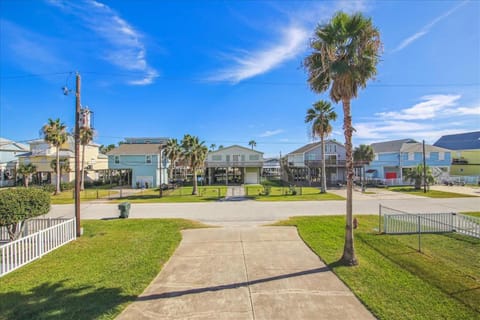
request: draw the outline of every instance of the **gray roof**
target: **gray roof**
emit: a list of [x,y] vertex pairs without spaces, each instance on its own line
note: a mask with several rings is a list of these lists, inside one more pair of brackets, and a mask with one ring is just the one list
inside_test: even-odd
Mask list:
[[131,144],[126,143],[122,144],[116,148],[108,152],[107,155],[137,155],[158,154],[159,152],[159,148],[163,145],[161,144]]
[[441,137],[438,141],[434,143],[434,146],[440,147],[452,150],[473,150],[480,149],[480,130],[475,132],[471,132],[459,134],[446,135]]
[[25,144],[16,142],[8,139],[2,138],[0,136],[0,151],[9,151],[14,152],[23,151],[27,151],[29,150],[29,146]]
[[233,146],[224,147],[220,149],[218,149],[214,151],[210,151],[207,153],[211,154],[220,153],[228,149],[235,148],[239,148],[244,150],[247,151],[255,153],[262,154],[263,156],[263,152],[262,152],[245,147],[237,145],[231,145]]
[[[320,141],[316,142],[310,143],[299,148],[287,154],[295,154],[304,153],[309,151],[321,145],[321,142]],[[340,146],[344,147],[344,145],[334,140],[324,140],[325,144],[330,143],[334,143]]]
[[399,140],[395,140],[383,142],[376,143],[370,144],[373,149],[374,153],[396,152],[400,152],[401,148],[404,143],[417,143],[415,140],[411,139],[403,139]]

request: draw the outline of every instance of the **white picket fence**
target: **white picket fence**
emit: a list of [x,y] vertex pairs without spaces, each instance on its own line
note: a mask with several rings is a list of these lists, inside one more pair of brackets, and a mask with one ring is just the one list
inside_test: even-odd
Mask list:
[[[20,239],[10,242],[0,246],[1,255],[0,258],[0,277],[13,271],[32,261],[36,260],[49,252],[67,243],[76,239],[76,229],[75,218],[70,219],[54,219],[57,224],[42,230],[38,231]],[[52,223],[52,220],[45,222],[39,221],[49,219],[38,219],[37,226],[47,223]]]

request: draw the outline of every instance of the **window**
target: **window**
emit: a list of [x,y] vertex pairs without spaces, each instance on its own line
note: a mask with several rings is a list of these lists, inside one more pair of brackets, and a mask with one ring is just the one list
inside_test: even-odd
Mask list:
[[226,161],[229,162],[230,162],[230,155],[226,155]]
[[222,156],[220,155],[212,155],[212,161],[220,161],[222,160]]
[[259,155],[249,155],[249,160],[252,161],[258,161],[259,159]]
[[408,155],[408,160],[413,161],[415,159],[414,154],[413,152],[409,152]]
[[439,158],[437,158],[441,161],[445,160],[445,152],[439,152]]
[[238,162],[239,161],[239,157],[241,156],[237,155],[233,155],[233,160],[234,162]]
[[117,154],[117,156],[114,156],[114,162],[115,164],[119,164],[120,162],[120,158]]
[[151,164],[152,162],[152,156],[150,155],[146,155],[145,158],[145,163],[147,164]]

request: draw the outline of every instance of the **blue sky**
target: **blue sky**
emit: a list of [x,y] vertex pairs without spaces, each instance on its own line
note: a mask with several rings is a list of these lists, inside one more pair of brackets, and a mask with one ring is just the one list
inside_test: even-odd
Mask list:
[[[309,52],[308,44],[316,24],[326,22],[336,11],[361,12],[370,17],[380,30],[384,48],[377,75],[352,103],[355,145],[394,139],[412,138],[434,143],[441,135],[480,130],[480,1],[222,1],[218,0],[192,1],[122,1],[0,0],[0,136],[18,141],[40,138],[39,131],[48,118],[59,118],[72,129],[74,121],[74,95],[63,96],[61,88],[66,85],[74,90],[76,70],[82,75],[82,104],[94,110],[95,141],[101,144],[117,143],[126,137],[163,136],[181,139],[185,133],[199,136],[208,145],[247,145],[253,138],[257,143],[257,149],[269,156],[287,153],[311,141],[304,120],[306,110],[316,101],[328,98],[328,94],[314,94],[309,89],[301,62]],[[338,115],[331,137],[343,142],[341,105],[335,105]]]

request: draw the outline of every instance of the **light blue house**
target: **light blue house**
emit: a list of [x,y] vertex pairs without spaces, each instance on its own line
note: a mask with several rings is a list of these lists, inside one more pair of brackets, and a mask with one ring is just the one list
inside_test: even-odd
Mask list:
[[[398,140],[376,143],[371,144],[375,157],[373,161],[366,167],[366,171],[367,179],[397,179],[402,182],[405,171],[415,167],[423,163],[423,144],[411,139]],[[451,151],[447,149],[425,144],[425,164],[431,168],[434,176],[438,178],[448,174],[452,159]]]
[[18,160],[17,155],[24,153],[29,151],[29,146],[25,144],[20,143],[4,138],[0,138],[0,187],[7,186],[13,186],[15,183],[15,179],[16,171],[18,164]]
[[163,148],[165,147],[168,138],[126,138],[118,147],[108,152],[108,169],[115,170],[121,175],[123,181],[135,188],[149,188],[158,187],[162,184],[168,184],[168,174],[167,169],[168,165],[168,161]]

